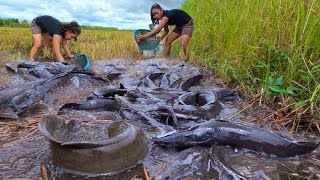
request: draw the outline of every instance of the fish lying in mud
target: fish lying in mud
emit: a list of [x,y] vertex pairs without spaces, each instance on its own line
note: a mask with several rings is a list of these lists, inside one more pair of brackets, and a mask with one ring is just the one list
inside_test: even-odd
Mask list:
[[[93,73],[76,70],[73,66],[55,62],[48,64],[43,64],[32,62],[34,63],[29,63],[7,64],[7,69],[18,73],[19,77],[28,81],[12,85],[0,89],[0,104],[1,108],[0,115],[0,119],[16,119],[21,118],[22,113],[31,106],[39,102],[49,105],[61,97],[60,96],[57,90],[69,87],[74,87],[74,88],[92,85],[108,85],[109,83],[102,78],[96,77]],[[24,115],[28,114],[33,115],[29,112]],[[19,74],[19,72],[23,72],[23,74]]]
[[90,111],[116,111],[116,112],[120,111],[121,108],[119,104],[116,100],[110,99],[92,99],[86,101],[74,103],[68,103],[64,105],[59,109],[58,113],[61,114],[70,112],[75,110]]
[[202,123],[195,127],[187,130],[182,131],[178,131],[174,133],[167,136],[162,136],[155,139],[155,143],[160,145],[180,147],[184,148],[194,146],[210,146],[216,144],[229,145],[235,147],[242,148],[246,148],[260,153],[264,153],[268,155],[273,155],[279,157],[291,157],[306,154],[311,152],[319,146],[320,142],[301,142],[295,141],[280,135],[272,133],[258,127],[246,126],[225,121],[210,120],[209,122]]
[[224,159],[219,156],[226,156],[226,153],[221,152],[217,155],[215,151],[207,148],[199,147],[193,147],[182,151],[174,155],[171,155],[162,159],[166,162],[163,169],[155,176],[151,179],[159,180],[164,179],[222,179],[227,180],[232,179],[243,180],[248,179],[243,176],[239,174],[233,169],[230,167],[231,166],[220,159]]
[[127,88],[126,90],[122,84],[120,84],[120,88],[102,88],[96,89],[89,95],[87,99],[90,100],[90,99],[103,98],[110,98],[115,97],[115,95],[123,96],[124,95],[127,93]]

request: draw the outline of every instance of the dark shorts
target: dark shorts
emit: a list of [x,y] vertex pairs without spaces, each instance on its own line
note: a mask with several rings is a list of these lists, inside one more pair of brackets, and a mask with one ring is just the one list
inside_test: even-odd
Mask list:
[[31,28],[32,34],[41,34],[41,29],[36,23],[34,18],[31,23]]
[[180,27],[176,26],[173,31],[174,32],[180,35],[187,35],[191,37],[192,37],[193,27],[194,27],[193,20],[190,20],[188,23]]

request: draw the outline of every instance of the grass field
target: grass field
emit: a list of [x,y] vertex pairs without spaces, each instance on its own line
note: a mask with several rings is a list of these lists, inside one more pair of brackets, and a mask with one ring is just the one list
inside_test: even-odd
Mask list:
[[[133,35],[133,31],[129,30],[118,30],[114,29],[108,30],[104,30],[84,29],[76,42],[74,41],[68,41],[68,45],[70,50],[76,53],[85,54],[92,60],[98,60],[115,58],[120,57],[129,57],[138,58],[142,56],[142,52],[138,48]],[[12,52],[12,59],[28,58],[30,50],[33,45],[33,41],[31,32],[30,28],[1,27],[0,28],[0,51],[7,51]],[[179,46],[179,42],[175,42],[174,44],[176,48],[172,50],[172,55],[176,57],[179,53],[180,48],[182,54],[182,50]],[[38,55],[43,57],[45,53],[47,55],[52,56],[53,52],[49,53],[40,51]]]
[[[133,37],[133,31],[107,30],[83,30],[79,37],[77,42],[73,41],[68,41],[68,44],[71,51],[78,53],[84,53],[88,55],[91,60],[109,59],[111,58],[124,56],[129,57],[137,57],[141,53],[138,49]],[[0,27],[0,50],[5,51],[10,51],[14,53],[12,59],[27,58],[30,50],[33,45],[33,41],[31,31],[29,28],[20,28]],[[43,52],[39,51],[39,56],[43,56]]]

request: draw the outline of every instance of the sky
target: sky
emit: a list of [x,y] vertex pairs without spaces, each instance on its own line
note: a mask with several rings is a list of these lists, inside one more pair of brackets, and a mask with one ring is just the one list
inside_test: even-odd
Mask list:
[[161,5],[163,9],[167,10],[180,8],[184,0],[110,0],[54,0],[56,1],[48,0],[0,0],[0,18],[13,18],[21,20],[19,21],[25,20],[30,21],[34,18],[40,15],[50,15],[56,18],[62,22],[66,22],[77,21],[80,25],[114,27],[120,29],[131,29],[131,30],[150,27],[147,25],[151,23],[150,16],[150,9],[153,3],[157,3]]

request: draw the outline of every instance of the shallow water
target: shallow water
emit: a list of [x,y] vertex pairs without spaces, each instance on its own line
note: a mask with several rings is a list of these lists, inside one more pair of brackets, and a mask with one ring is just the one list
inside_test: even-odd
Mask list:
[[[91,177],[80,175],[56,165],[52,158],[49,142],[41,133],[34,128],[36,124],[30,125],[30,127],[17,126],[1,125],[1,130],[9,133],[1,133],[0,140],[0,179],[7,179],[21,178],[34,179],[41,178],[41,167],[43,166],[49,179],[133,179],[137,178],[145,179],[144,168],[146,168],[150,178],[159,179],[183,179],[187,178],[196,179],[234,179],[238,177],[244,177],[248,179],[320,179],[320,148],[310,154],[299,157],[281,159],[257,154],[248,150],[216,145],[212,147],[195,147],[187,149],[165,148],[153,144],[151,138],[169,131],[162,127],[146,125],[144,121],[130,122],[141,127],[148,139],[149,145],[149,151],[145,158],[134,167],[112,176],[102,174]],[[212,77],[212,73],[189,64],[174,60],[160,59],[137,61],[126,59],[113,59],[115,60],[97,61],[93,63],[92,71],[100,75],[107,75],[111,79],[110,87],[118,87],[120,82],[126,87],[135,87],[139,85],[141,77],[157,72],[170,72],[174,68],[187,77],[200,72],[204,74],[204,78],[190,89],[197,89],[222,87],[220,81]],[[65,88],[58,88],[53,91],[54,96],[58,93],[61,97],[50,103],[51,113],[56,112],[63,104],[84,100],[95,89],[103,86],[95,85],[91,87],[89,82],[82,86],[72,85]],[[236,122],[247,123],[259,115],[265,115],[264,110],[251,115],[248,111],[232,116],[245,106],[245,100],[239,99],[230,101],[221,101],[222,109],[215,119],[226,119]],[[78,111],[74,113],[64,114],[60,117],[69,120],[84,120],[95,125],[104,120],[122,121],[116,113],[107,113],[107,111],[91,112]],[[7,72],[2,65],[0,72],[1,77],[0,88],[23,81],[17,75]],[[38,122],[40,118],[28,117],[9,122],[21,124],[32,121]],[[203,120],[186,121],[180,118],[180,125],[187,128]],[[319,135],[310,135],[310,136],[295,134],[295,138],[300,136],[299,141],[308,138],[319,139]],[[284,129],[271,127],[267,124],[253,124],[277,132]],[[101,131],[89,134],[98,138],[106,138],[106,134],[98,134],[104,129],[101,125]],[[81,139],[80,136],[70,136],[71,140]],[[287,136],[293,136],[285,131],[281,131]],[[8,123],[8,119],[0,122]],[[18,134],[13,134],[8,132],[18,132]],[[172,121],[168,123],[173,125]],[[80,131],[82,134],[88,135]]]

